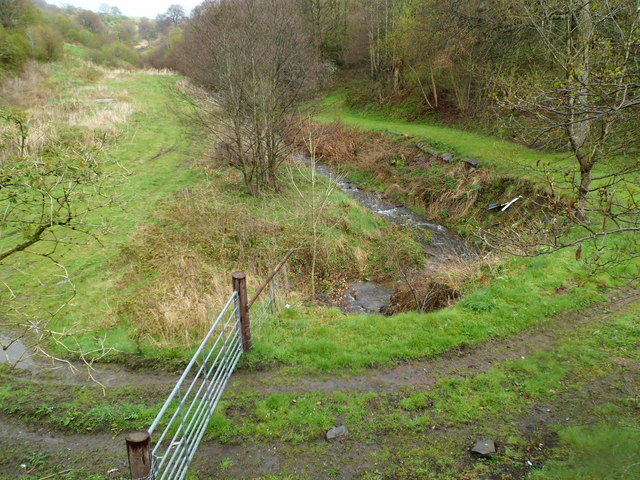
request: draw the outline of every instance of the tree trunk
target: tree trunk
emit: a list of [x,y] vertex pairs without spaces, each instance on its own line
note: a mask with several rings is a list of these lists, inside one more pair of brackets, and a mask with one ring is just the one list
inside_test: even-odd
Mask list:
[[587,201],[590,190],[592,179],[592,164],[582,164],[580,170],[580,184],[578,194],[578,204],[579,218],[585,219],[584,213],[587,205]]
[[568,23],[567,52],[569,62],[567,71],[568,83],[570,87],[568,103],[570,114],[567,130],[572,149],[580,167],[580,185],[578,191],[578,203],[579,217],[584,219],[584,213],[591,184],[593,166],[597,161],[597,149],[591,149],[592,137],[592,122],[589,107],[588,87],[590,80],[590,45],[593,34],[593,23],[591,15],[591,4],[582,0],[578,2],[571,1]]

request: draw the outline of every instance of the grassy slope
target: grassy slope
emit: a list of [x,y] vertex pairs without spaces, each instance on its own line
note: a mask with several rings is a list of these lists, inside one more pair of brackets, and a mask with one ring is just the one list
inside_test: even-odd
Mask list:
[[386,131],[398,134],[403,134],[420,138],[443,150],[451,149],[453,153],[463,157],[471,157],[483,160],[484,165],[494,168],[497,172],[511,176],[526,175],[526,168],[534,168],[538,161],[552,162],[556,165],[571,166],[568,155],[545,153],[530,149],[521,145],[491,137],[444,126],[386,118],[381,115],[369,112],[350,110],[344,103],[345,98],[343,94],[334,94],[326,98],[317,105],[318,111],[313,117],[324,122],[331,122],[337,119],[348,125],[361,129]]
[[[602,300],[601,289],[610,284],[608,278],[589,277],[581,263],[571,259],[571,252],[566,252],[552,256],[540,257],[532,261],[520,260],[502,268],[496,280],[489,287],[470,287],[470,291],[462,301],[450,308],[424,315],[413,312],[387,317],[376,315],[347,316],[335,310],[320,312],[314,309],[308,310],[302,305],[296,305],[277,321],[262,330],[261,337],[256,339],[254,357],[264,357],[312,371],[329,371],[391,364],[401,359],[431,357],[461,345],[478,344],[490,338],[510,336],[531,326],[548,322],[556,315]],[[567,293],[556,293],[567,288]]]
[[[510,261],[499,270],[490,285],[470,285],[464,299],[453,307],[426,315],[410,313],[389,317],[374,315],[346,316],[337,311],[317,311],[298,304],[264,332],[256,342],[254,357],[272,359],[310,371],[328,371],[390,364],[402,359],[434,356],[464,344],[476,344],[493,337],[508,336],[534,325],[543,323],[557,315],[604,299],[602,293],[608,288],[621,285],[623,281],[613,280],[606,275],[593,275],[585,264],[574,259],[574,252],[562,251],[547,256]],[[454,145],[460,154],[481,157],[498,170],[511,175],[518,175],[514,164],[533,166],[538,158],[557,159],[561,156],[542,154],[511,143],[447,128],[385,119],[365,113],[353,112],[343,108],[341,96],[334,96],[323,102],[331,108],[317,116],[322,121],[333,121],[334,117],[359,128],[392,131],[428,138]]]
[[[110,322],[110,299],[117,299],[119,292],[114,288],[119,276],[110,269],[110,264],[119,253],[121,246],[130,242],[132,232],[152,215],[157,203],[183,188],[187,188],[197,183],[197,172],[183,165],[190,163],[199,152],[175,117],[166,113],[169,100],[164,85],[174,83],[177,78],[139,74],[135,74],[124,80],[111,83],[110,87],[126,90],[135,100],[140,109],[123,129],[124,137],[117,147],[108,153],[131,172],[123,191],[126,201],[124,208],[101,213],[111,218],[113,231],[103,242],[104,247],[93,243],[91,250],[84,250],[81,256],[74,255],[73,269],[79,275],[75,278],[80,287],[79,296],[89,309],[82,312],[76,307],[65,316],[63,322],[67,325],[77,319],[85,326],[90,316],[107,317],[107,324],[95,333],[107,335],[108,343],[124,350],[134,350],[127,324],[120,324],[115,328]],[[99,311],[91,311],[97,307]]]
[[[51,101],[57,104],[92,102],[95,98],[112,97],[118,102],[132,103],[134,112],[125,123],[119,126],[120,136],[110,142],[105,153],[129,172],[124,183],[115,193],[123,198],[119,206],[100,210],[94,220],[108,220],[112,232],[100,238],[100,243],[80,238],[82,245],[65,247],[61,261],[67,268],[77,292],[71,303],[55,316],[49,325],[55,330],[72,329],[86,332],[76,337],[86,351],[101,343],[127,353],[140,353],[151,356],[185,357],[189,353],[183,348],[158,349],[152,342],[136,341],[136,330],[140,322],[135,315],[123,314],[120,303],[151,292],[146,289],[162,271],[157,266],[146,264],[140,266],[145,275],[133,275],[127,257],[121,258],[123,247],[145,247],[142,226],[167,221],[162,215],[178,204],[172,193],[183,189],[198,190],[193,196],[220,209],[219,215],[209,218],[197,212],[199,239],[181,239],[184,244],[174,245],[177,257],[183,247],[186,256],[195,255],[212,250],[212,243],[222,236],[221,244],[230,244],[223,232],[229,232],[229,225],[218,225],[214,222],[242,208],[243,223],[229,219],[237,229],[228,235],[244,235],[249,243],[255,233],[243,234],[243,228],[251,230],[258,227],[258,220],[281,232],[286,231],[292,236],[280,242],[273,232],[258,245],[270,251],[257,252],[272,265],[282,257],[277,248],[290,248],[304,237],[306,214],[297,193],[289,187],[285,195],[257,199],[246,195],[238,173],[219,169],[209,173],[207,183],[201,170],[191,168],[190,163],[202,155],[203,142],[194,139],[194,131],[186,128],[170,110],[171,101],[168,90],[179,78],[145,73],[107,72],[95,82],[82,80],[92,67],[72,56],[60,64],[52,65],[53,77],[58,91]],[[326,244],[333,244],[344,252],[359,248],[381,249],[381,237],[386,223],[383,219],[367,212],[342,192],[335,192],[327,206],[328,223],[320,228]],[[25,257],[19,257],[14,264],[25,273],[24,278],[12,278],[14,290],[22,292],[38,315],[54,311],[71,291],[69,284],[59,281],[58,272],[52,264],[36,259],[24,265]],[[237,262],[220,265],[220,259],[211,258],[203,276],[217,269],[224,278],[225,298],[228,294],[228,272],[238,268]],[[160,242],[144,253],[152,257],[162,257],[158,249],[171,250]],[[168,218],[167,231],[184,226],[179,218]],[[165,278],[165,285],[178,284],[177,279]],[[308,188],[300,181],[300,188],[306,196]],[[348,222],[348,228],[339,227],[338,222]],[[69,49],[75,55],[79,55],[78,49]],[[231,251],[234,245],[227,245],[226,250]],[[192,318],[186,318],[185,329]],[[341,265],[331,265],[335,271]]]
[[[114,193],[122,198],[118,206],[99,210],[95,220],[107,220],[111,224],[110,233],[100,239],[101,243],[80,239],[83,244],[66,248],[60,262],[67,267],[77,292],[71,303],[53,319],[49,326],[58,330],[79,327],[91,331],[81,339],[84,347],[89,348],[96,345],[94,338],[105,338],[107,345],[133,352],[134,348],[128,325],[117,322],[113,315],[113,309],[119,293],[115,287],[120,275],[110,267],[119,254],[121,246],[128,243],[135,228],[148,219],[159,200],[170,197],[174,191],[194,185],[197,181],[197,171],[182,166],[197,157],[200,147],[194,145],[176,117],[167,113],[168,95],[165,87],[175,83],[177,77],[122,72],[112,75],[108,73],[98,83],[118,100],[132,102],[134,112],[120,130],[118,138],[107,147],[106,155],[118,161],[121,166],[129,172],[124,183]],[[29,297],[38,300],[30,302],[41,312],[55,310],[59,304],[59,296],[69,295],[69,285],[57,283],[56,272],[49,263],[23,256],[15,260],[26,274],[18,286]],[[52,65],[53,78],[60,90],[51,102],[92,101],[83,97],[84,89],[95,88],[94,83],[82,80],[78,73],[85,67],[72,57],[59,64]]]
[[[286,315],[264,330],[257,340],[253,359],[283,362],[304,370],[324,371],[350,369],[392,363],[400,359],[433,356],[463,344],[476,344],[491,337],[511,335],[531,325],[547,321],[552,316],[601,299],[601,288],[613,285],[609,279],[589,276],[583,265],[571,259],[571,254],[566,253],[529,261],[518,261],[504,267],[493,284],[472,287],[464,300],[454,307],[429,315],[410,313],[390,318],[375,315],[346,316],[336,310],[309,308],[302,302],[293,302]],[[175,82],[176,78],[141,74],[122,74],[106,82],[109,88],[132,99],[137,111],[122,129],[122,136],[109,153],[132,173],[121,193],[128,199],[125,209],[114,209],[101,213],[112,222],[113,233],[103,239],[103,247],[95,242],[69,252],[66,261],[79,292],[72,306],[54,320],[54,326],[61,328],[78,324],[90,330],[83,340],[86,347],[96,345],[95,338],[106,337],[106,344],[128,352],[135,352],[134,330],[128,322],[135,323],[135,317],[124,321],[117,314],[117,302],[124,295],[136,294],[138,285],[129,285],[130,291],[119,291],[118,279],[127,272],[114,271],[114,264],[122,246],[129,244],[135,228],[150,219],[160,200],[167,199],[177,190],[198,184],[197,172],[182,166],[199,155],[199,147],[190,141],[188,133],[167,110],[168,98],[162,84]],[[415,129],[425,134],[445,133],[452,143],[460,133],[452,129],[370,119],[346,112],[345,118],[355,118],[363,127]],[[481,146],[486,155],[499,151],[505,160],[512,151],[533,163],[536,154],[516,145],[486,140]],[[67,65],[57,67],[56,76],[63,85],[63,95],[71,97],[76,90],[86,85],[71,74]],[[351,229],[365,233],[372,228],[371,221],[355,222],[357,216],[349,219]],[[233,196],[224,201],[243,200],[251,210],[263,216],[267,213],[251,205],[255,199]],[[464,150],[475,144],[476,136],[470,136],[466,142],[461,142],[460,153],[473,154]],[[224,195],[229,194],[223,175],[213,179]],[[50,294],[62,293],[65,286],[52,283],[47,287]],[[273,211],[274,223],[288,209],[282,205]],[[341,193],[334,200],[338,206],[347,199]],[[555,292],[561,287],[569,292],[561,296]],[[39,287],[32,287],[31,293],[35,298]]]

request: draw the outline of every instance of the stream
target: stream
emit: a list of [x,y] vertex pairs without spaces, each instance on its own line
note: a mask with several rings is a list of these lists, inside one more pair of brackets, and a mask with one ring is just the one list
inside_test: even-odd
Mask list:
[[[365,190],[342,177],[325,164],[315,163],[315,169],[317,173],[326,177],[335,182],[340,189],[363,206],[368,210],[404,228],[415,229],[418,233],[418,240],[423,246],[430,259],[430,264],[455,260],[467,260],[477,256],[477,252],[463,239],[443,226],[425,219],[403,206],[397,205],[379,193]],[[389,306],[394,289],[394,285],[390,283],[381,284],[374,282],[357,282],[348,286],[343,310],[350,313],[379,313]],[[311,162],[303,155],[296,158],[305,163],[308,167],[312,166]]]

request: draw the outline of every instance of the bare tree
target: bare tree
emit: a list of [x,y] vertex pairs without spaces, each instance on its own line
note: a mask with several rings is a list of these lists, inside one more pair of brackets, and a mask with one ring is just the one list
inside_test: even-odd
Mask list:
[[186,18],[186,15],[184,9],[181,5],[173,4],[168,9],[165,15],[166,15],[173,25],[174,26],[179,26],[183,23]]
[[[578,212],[586,212],[589,195],[595,190],[600,190],[600,185],[593,186],[593,172],[595,166],[613,159],[617,156],[633,154],[639,150],[637,140],[630,144],[620,139],[640,116],[640,74],[637,39],[640,32],[640,2],[627,0],[605,0],[597,2],[589,0],[520,0],[518,4],[525,20],[536,32],[551,61],[551,68],[541,74],[535,71],[510,83],[505,100],[506,105],[535,118],[534,128],[528,123],[529,130],[539,138],[551,137],[561,135],[576,161],[579,175],[575,183]],[[610,174],[617,177],[619,168]]]
[[172,27],[178,27],[182,25],[186,19],[186,15],[184,9],[181,5],[174,4],[169,6],[166,12],[162,14],[157,15],[156,20],[162,30],[167,30]]
[[348,22],[347,22],[350,0],[298,0],[299,5],[302,13],[309,21],[313,27],[315,36],[319,38],[323,55],[336,61],[341,62],[344,48],[347,40]]
[[539,163],[536,171],[547,184],[547,193],[528,199],[535,215],[524,218],[510,218],[509,227],[501,230],[484,230],[479,233],[489,245],[516,255],[539,255],[570,247],[576,247],[576,258],[585,258],[598,267],[617,267],[638,257],[640,224],[640,164],[638,157],[640,142],[633,133],[640,121],[640,69],[637,38],[640,31],[640,2],[625,0],[520,0],[517,4],[523,22],[533,29],[539,42],[549,55],[548,69],[544,72],[535,66],[529,71],[510,78],[505,90],[503,104],[511,109],[522,133],[531,141],[538,143],[556,142],[556,146],[568,148],[574,160],[569,167]]
[[307,127],[304,133],[304,140],[305,148],[309,155],[305,162],[307,168],[288,168],[290,181],[307,213],[311,238],[310,244],[311,250],[310,280],[311,286],[311,297],[315,297],[316,291],[316,272],[318,253],[318,243],[321,234],[320,229],[321,223],[324,218],[331,196],[335,190],[340,179],[339,175],[333,175],[327,180],[320,178],[317,169],[317,147],[318,141],[315,137],[310,116],[307,120]]
[[230,164],[241,171],[248,190],[252,195],[279,190],[278,169],[288,152],[287,137],[290,117],[306,88],[317,79],[320,67],[318,50],[307,33],[306,25],[296,6],[296,0],[225,0],[215,3],[206,3],[194,12],[194,17],[186,29],[181,70],[209,93],[209,99],[197,106],[196,115],[221,144]]
[[99,34],[105,32],[105,26],[100,16],[94,12],[87,10],[81,10],[77,13],[76,18],[80,25],[94,33]]

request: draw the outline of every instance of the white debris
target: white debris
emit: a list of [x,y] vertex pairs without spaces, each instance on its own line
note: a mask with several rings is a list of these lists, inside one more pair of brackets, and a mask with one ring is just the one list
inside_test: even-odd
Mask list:
[[521,195],[520,195],[503,205],[501,211],[503,212],[510,208],[514,203],[523,198]]

